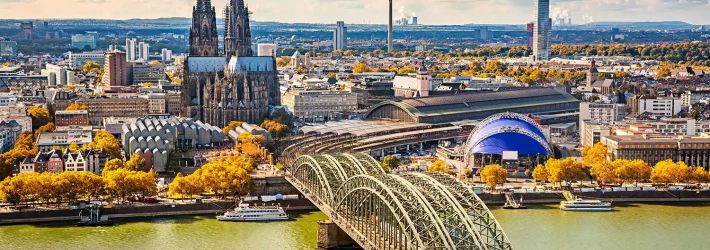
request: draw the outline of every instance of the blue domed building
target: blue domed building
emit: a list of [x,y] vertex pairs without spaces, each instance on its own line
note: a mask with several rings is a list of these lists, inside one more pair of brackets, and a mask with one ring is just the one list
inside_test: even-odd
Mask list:
[[500,164],[507,168],[520,167],[533,167],[539,163],[544,161],[553,154],[552,147],[548,137],[543,133],[543,129],[534,121],[528,117],[517,113],[502,113],[490,117],[482,121],[472,133],[467,141],[465,154],[470,166],[477,167],[481,167],[490,164]]

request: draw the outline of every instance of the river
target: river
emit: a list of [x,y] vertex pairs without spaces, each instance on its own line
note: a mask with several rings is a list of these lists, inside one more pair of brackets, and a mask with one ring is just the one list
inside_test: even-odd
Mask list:
[[[114,249],[118,250],[167,249],[275,249],[314,249],[316,244],[317,221],[326,219],[325,215],[319,212],[293,214],[296,220],[284,222],[262,223],[221,223],[208,216],[190,216],[144,220],[121,220],[116,226],[97,228],[78,228],[65,223],[54,223],[38,225],[22,225],[0,226],[0,249]],[[493,212],[500,222],[517,250],[536,249],[602,249],[606,250],[663,249],[707,249],[710,244],[710,204],[660,205],[616,205],[617,210],[613,212],[562,212],[555,206],[534,206],[526,210],[506,210],[494,208]]]

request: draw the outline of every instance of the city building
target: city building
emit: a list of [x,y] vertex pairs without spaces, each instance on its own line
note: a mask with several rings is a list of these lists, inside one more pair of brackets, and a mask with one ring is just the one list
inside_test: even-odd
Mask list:
[[123,52],[117,51],[107,52],[105,58],[105,64],[102,82],[105,86],[127,86],[129,82],[128,75],[128,70],[126,58],[126,54]]
[[72,48],[78,49],[81,50],[91,50],[96,49],[96,37],[92,34],[76,34],[71,36],[71,44]]
[[17,96],[11,94],[5,93],[0,93],[0,121],[5,123],[14,122],[18,124],[21,128],[21,132],[32,132],[32,121],[31,117],[27,113],[27,106],[23,103],[18,100]]
[[165,114],[166,112],[167,103],[166,96],[164,93],[149,93],[151,94],[147,94],[143,97],[148,100],[148,106],[149,104],[148,110],[149,114]]
[[418,68],[416,76],[409,76],[399,75],[394,78],[393,83],[393,88],[395,92],[395,97],[413,98],[414,97],[428,97],[433,88],[431,78],[426,67],[422,65]]
[[171,117],[166,119],[149,118],[139,119],[134,123],[130,124],[124,124],[122,128],[121,141],[126,155],[130,155],[134,153],[140,153],[146,160],[146,167],[153,168],[158,172],[163,172],[167,171],[169,157],[175,152],[186,152],[200,148],[214,146],[212,145],[224,143],[225,136],[220,128],[207,124],[189,119]]
[[334,45],[334,51],[342,51],[347,49],[347,27],[346,27],[344,22],[342,21],[338,21],[335,28],[334,33],[333,43]]
[[98,51],[96,52],[87,52],[77,53],[69,52],[68,55],[70,68],[74,70],[81,70],[86,63],[86,62],[91,61],[103,67],[106,56],[106,53],[102,51]]
[[585,120],[594,121],[603,124],[612,124],[616,122],[624,119],[628,114],[628,108],[625,104],[605,103],[599,103],[581,102],[580,105],[580,112],[579,116],[580,122]]
[[467,120],[479,120],[499,113],[510,112],[537,115],[559,115],[567,118],[557,120],[561,123],[575,122],[578,120],[579,100],[562,90],[549,88],[528,88],[530,89],[481,93],[463,93],[408,99],[385,101],[371,107],[364,116],[365,119],[381,119],[395,121],[439,124]]
[[258,51],[257,55],[261,57],[262,56],[271,56],[275,57],[278,46],[277,44],[258,44],[257,47],[257,51]]
[[109,97],[105,96],[95,97],[85,97],[77,100],[77,103],[88,106],[90,125],[100,125],[105,117],[142,117],[150,113],[149,110],[149,100],[136,95],[129,95],[124,97]]
[[533,59],[537,61],[546,61],[550,59],[551,51],[551,44],[550,37],[551,39],[552,22],[549,11],[550,7],[550,0],[535,0],[535,17],[533,41]]
[[181,114],[182,104],[182,96],[180,92],[174,91],[169,91],[165,93],[166,105],[166,113],[167,113],[174,116],[178,116]]
[[172,50],[165,48],[164,47],[161,51],[161,60],[164,64],[168,64],[168,63],[172,62]]
[[692,107],[692,106],[701,102],[706,102],[710,101],[710,89],[698,89],[694,90],[689,90],[684,92],[681,96],[682,106],[685,107]]
[[55,111],[54,118],[54,122],[56,127],[67,126],[86,126],[90,125],[89,118],[89,112],[86,110],[81,110],[67,111],[61,110],[59,111]]
[[138,49],[137,60],[141,60],[145,62],[150,62],[150,45],[146,42],[139,42],[138,45]]
[[133,38],[128,38],[130,39],[126,39],[125,52],[126,50],[127,60],[128,62],[136,61],[138,58],[138,48],[137,39]]
[[600,143],[603,137],[611,135],[612,131],[612,127],[608,124],[603,124],[588,120],[580,121],[580,141],[583,146],[587,147],[591,147],[598,143]]
[[93,139],[92,135],[92,131],[78,130],[71,130],[73,131],[53,132],[41,132],[37,138],[36,144],[40,152],[49,152],[56,149],[66,150],[70,145],[74,144],[80,147],[91,143]]
[[165,69],[165,64],[158,64],[150,63],[142,61],[137,61],[135,62],[129,62],[128,77],[130,79],[130,83],[134,85],[141,85],[145,83],[151,83],[156,85],[162,80],[166,80]]
[[681,99],[676,98],[672,97],[653,97],[645,96],[638,99],[638,105],[637,103],[638,110],[636,113],[640,115],[645,114],[649,114],[654,116],[663,117],[670,117],[678,115],[681,111],[682,102]]
[[295,116],[309,122],[319,122],[339,119],[345,113],[354,111],[358,109],[358,105],[357,94],[345,91],[329,90],[303,90],[291,89],[284,93],[282,102]]
[[74,85],[78,83],[78,80],[74,71],[71,70],[66,67],[52,64],[46,64],[45,69],[41,70],[41,75],[48,77],[48,82],[49,86],[59,86]]
[[620,159],[635,160],[642,160],[652,166],[661,161],[670,159],[674,161],[681,161],[691,166],[710,168],[710,136],[706,135],[702,136],[666,136],[644,135],[635,135],[621,136],[613,135],[602,138],[602,143],[607,146],[610,160]]
[[23,129],[22,126],[13,120],[6,121],[2,120],[0,123],[0,153],[4,153],[12,149],[16,141]]
[[224,57],[219,58],[217,43],[217,33],[214,9],[209,0],[200,0],[194,8],[190,40],[190,54],[185,65],[185,78],[183,92],[183,116],[188,117],[221,127],[232,121],[237,120],[252,123],[260,123],[268,113],[269,106],[279,106],[281,97],[276,65],[274,57],[270,56],[264,57],[253,56],[251,45],[251,31],[249,19],[249,11],[245,6],[243,0],[232,1],[225,10],[226,15]]
[[20,36],[18,37],[22,40],[25,40],[30,41],[28,40],[33,40],[33,22],[29,21],[31,22],[21,22],[20,26],[21,30]]

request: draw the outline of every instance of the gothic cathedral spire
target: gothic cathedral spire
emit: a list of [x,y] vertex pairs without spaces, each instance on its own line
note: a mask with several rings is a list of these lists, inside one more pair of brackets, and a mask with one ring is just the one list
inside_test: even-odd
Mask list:
[[198,0],[193,10],[193,15],[192,24],[190,32],[190,42],[189,55],[196,57],[206,57],[219,56],[218,45],[218,37],[216,19],[215,9],[211,4],[211,0]]
[[224,53],[228,60],[233,56],[252,56],[253,54],[251,46],[251,33],[249,15],[249,10],[245,5],[243,0],[230,0],[230,2],[225,9],[225,26]]

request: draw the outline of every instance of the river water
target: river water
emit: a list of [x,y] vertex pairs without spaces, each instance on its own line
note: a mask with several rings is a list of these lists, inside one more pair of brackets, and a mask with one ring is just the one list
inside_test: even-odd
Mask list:
[[[316,244],[317,222],[327,217],[319,212],[293,214],[296,219],[292,221],[265,223],[224,223],[216,221],[210,216],[159,218],[148,220],[121,220],[116,226],[97,228],[76,228],[70,224],[54,223],[39,225],[22,225],[0,226],[0,249],[110,249],[114,250],[171,249],[242,249],[246,250],[261,249],[314,249]],[[710,205],[629,205],[616,205],[617,210],[613,212],[562,212],[555,206],[534,206],[526,210],[506,210],[494,208],[493,212],[502,225],[516,249],[602,249],[606,250],[663,249],[707,249],[710,244]]]

